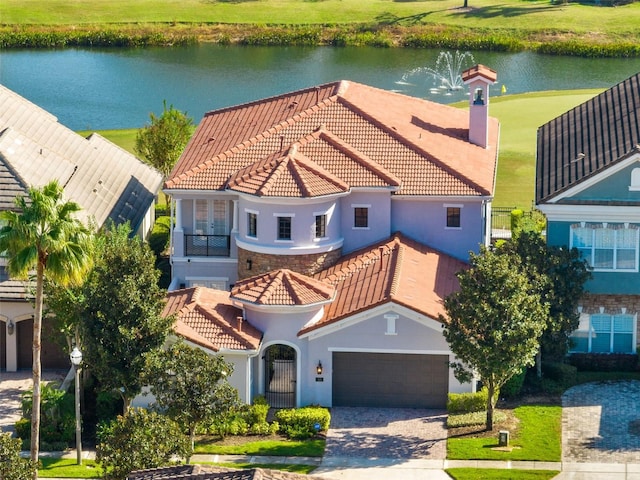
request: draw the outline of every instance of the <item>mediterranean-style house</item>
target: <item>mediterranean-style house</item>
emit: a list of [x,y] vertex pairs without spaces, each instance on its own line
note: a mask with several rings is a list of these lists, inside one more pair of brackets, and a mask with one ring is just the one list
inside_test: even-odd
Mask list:
[[[101,226],[110,219],[117,224],[129,222],[134,232],[144,236],[153,227],[155,197],[162,184],[161,174],[129,153],[95,133],[84,138],[59,123],[56,117],[0,84],[0,210],[10,210],[15,208],[14,198],[26,195],[30,186],[40,187],[55,179],[63,186],[65,198],[79,204],[83,209],[77,214],[80,220]],[[6,259],[0,256],[0,366],[0,370],[30,369],[32,365],[32,334],[34,310],[28,285],[24,281],[11,279],[6,272]],[[46,319],[43,323],[42,346],[42,368],[70,368],[69,354],[52,338],[55,334]]]
[[579,329],[573,333],[572,352],[615,353],[635,353],[637,349],[638,313],[640,309],[639,243],[640,221],[640,73],[620,83],[540,127],[538,133],[536,188],[536,205],[547,217],[547,240],[552,245],[577,248],[592,268],[592,279],[586,283],[587,293],[581,301]]
[[455,273],[465,267],[469,252],[489,243],[491,211],[495,183],[499,129],[498,121],[488,116],[489,86],[496,81],[496,72],[480,64],[462,73],[470,92],[468,111],[341,80],[205,114],[163,189],[173,198],[175,219],[171,241],[172,280],[165,313],[177,315],[175,332],[192,344],[222,355],[235,366],[230,380],[246,403],[263,394],[275,408],[308,404],[366,406],[445,407],[448,392],[472,391],[475,385],[458,383],[448,365],[453,356],[442,334],[443,299],[458,287]]

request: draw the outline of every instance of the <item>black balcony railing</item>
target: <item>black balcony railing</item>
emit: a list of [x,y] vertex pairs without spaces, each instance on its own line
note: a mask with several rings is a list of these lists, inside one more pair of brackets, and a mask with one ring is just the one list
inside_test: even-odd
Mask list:
[[185,256],[207,256],[230,257],[230,236],[226,235],[201,235],[185,234]]

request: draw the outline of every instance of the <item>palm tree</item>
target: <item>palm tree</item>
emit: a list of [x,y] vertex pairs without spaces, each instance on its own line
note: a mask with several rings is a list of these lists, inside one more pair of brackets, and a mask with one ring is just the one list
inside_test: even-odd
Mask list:
[[35,310],[33,328],[33,399],[31,427],[31,461],[37,461],[39,452],[41,360],[41,333],[43,310],[43,287],[45,276],[62,284],[79,283],[91,265],[90,244],[90,233],[74,215],[81,208],[74,202],[65,202],[63,198],[63,188],[55,180],[41,188],[29,187],[27,197],[21,196],[15,199],[16,211],[0,211],[0,251],[6,255],[8,272],[13,278],[27,278],[34,269],[36,275]]

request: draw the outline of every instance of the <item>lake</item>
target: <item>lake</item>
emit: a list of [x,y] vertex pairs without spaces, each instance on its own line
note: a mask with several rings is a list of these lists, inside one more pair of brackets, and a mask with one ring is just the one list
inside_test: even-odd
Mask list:
[[[197,124],[206,111],[250,101],[336,80],[347,79],[443,103],[465,99],[465,89],[452,92],[437,88],[442,82],[426,71],[435,68],[441,50],[383,49],[364,47],[250,47],[203,44],[183,47],[119,49],[0,50],[0,82],[58,117],[60,122],[74,130],[91,130],[139,128],[148,122],[150,112],[161,113],[164,101],[194,118]],[[479,62],[498,71],[498,80],[491,95],[499,95],[504,84],[507,94],[532,91],[583,88],[607,88],[640,71],[640,59],[593,59],[547,56],[526,52],[516,53],[472,52],[473,59],[465,55],[463,68]],[[437,72],[447,77],[446,65]],[[449,52],[454,60],[456,52]]]

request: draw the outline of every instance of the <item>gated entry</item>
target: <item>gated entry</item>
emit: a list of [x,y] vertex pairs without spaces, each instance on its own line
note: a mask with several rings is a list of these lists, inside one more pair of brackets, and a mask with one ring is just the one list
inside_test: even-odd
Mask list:
[[274,408],[294,408],[296,405],[296,351],[292,347],[278,344],[268,347],[263,357],[264,361],[265,383],[265,397],[269,405]]

